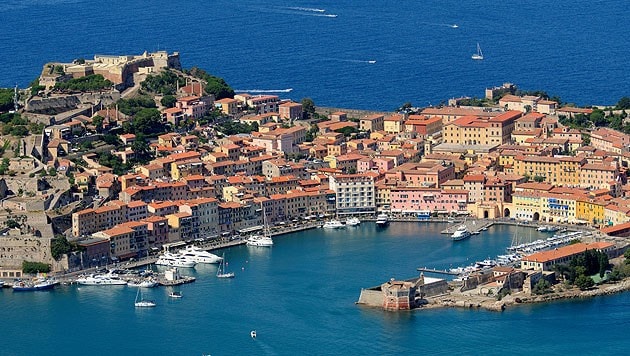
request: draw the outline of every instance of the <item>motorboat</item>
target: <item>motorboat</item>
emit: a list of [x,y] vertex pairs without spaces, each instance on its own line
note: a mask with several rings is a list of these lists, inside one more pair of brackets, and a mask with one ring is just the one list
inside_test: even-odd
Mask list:
[[6,283],[4,281],[0,280],[0,288],[4,287],[4,283]]
[[234,278],[235,276],[234,272],[227,272],[226,268],[226,264],[227,264],[225,260],[224,254],[223,254],[221,263],[220,263],[216,274],[217,278]]
[[389,223],[389,217],[387,214],[383,213],[382,213],[377,216],[376,223],[377,226],[387,226]]
[[151,278],[149,279],[148,279],[132,281],[127,282],[127,285],[131,287],[148,288],[152,288],[158,286],[158,282]]
[[179,251],[179,255],[182,256],[188,260],[193,261],[197,263],[216,264],[220,263],[222,259],[221,257],[192,245],[188,245],[185,249]]
[[188,259],[182,256],[182,255],[166,252],[159,257],[155,264],[160,265],[173,267],[177,267],[192,268],[198,263]]
[[60,283],[56,279],[52,278],[36,278],[30,281],[18,280],[14,283],[12,287],[14,291],[33,291],[48,290],[53,289],[55,285]]
[[183,297],[182,293],[178,291],[173,291],[169,293],[169,296],[170,298],[179,299]]
[[141,290],[139,287],[136,295],[135,304],[134,302],[135,307],[155,307],[156,305],[155,301],[143,299],[142,295]]
[[77,283],[83,285],[127,285],[127,281],[121,278],[115,274],[109,273],[107,274],[94,274],[87,276],[81,277],[76,280]]
[[461,224],[451,236],[452,241],[458,241],[463,240],[471,236],[470,232],[467,228],[465,224]]
[[248,246],[269,247],[273,246],[273,242],[272,238],[268,236],[255,234],[256,235],[251,235],[246,241],[246,245]]
[[555,232],[559,230],[557,227],[548,225],[542,225],[544,226],[539,226],[537,229],[537,231],[542,232]]
[[357,226],[361,224],[361,220],[355,217],[352,217],[347,219],[346,220],[345,224],[348,226]]
[[345,226],[341,221],[333,219],[334,220],[330,220],[324,223],[323,228],[328,229],[337,229],[344,228]]
[[475,263],[475,267],[477,267],[483,269],[491,268],[496,266],[497,265],[497,261],[496,260],[486,259],[482,261],[478,261]]

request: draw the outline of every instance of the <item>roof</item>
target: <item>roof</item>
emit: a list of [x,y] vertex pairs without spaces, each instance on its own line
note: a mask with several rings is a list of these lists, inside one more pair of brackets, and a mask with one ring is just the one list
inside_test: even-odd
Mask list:
[[602,249],[614,246],[613,243],[603,242],[590,243],[592,244],[578,243],[574,244],[548,251],[544,251],[532,254],[523,258],[523,261],[538,262],[544,263],[556,260],[565,257],[569,257],[578,254],[587,250],[598,249]]

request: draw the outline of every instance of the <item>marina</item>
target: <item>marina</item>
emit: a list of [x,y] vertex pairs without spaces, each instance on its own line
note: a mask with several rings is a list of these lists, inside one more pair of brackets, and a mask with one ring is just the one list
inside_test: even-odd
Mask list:
[[[273,249],[249,248],[239,243],[223,249],[229,262],[229,270],[237,273],[236,279],[222,280],[216,278],[216,264],[200,264],[192,269],[180,269],[181,273],[195,278],[195,283],[173,287],[143,289],[143,298],[156,302],[156,308],[135,308],[133,304],[138,288],[58,285],[53,290],[31,293],[15,293],[6,288],[0,291],[4,303],[3,316],[17,323],[2,334],[5,339],[25,340],[19,329],[29,324],[33,333],[46,333],[53,338],[62,338],[63,331],[44,327],[51,323],[77,326],[74,337],[81,339],[127,324],[125,337],[114,335],[108,340],[95,340],[91,347],[97,354],[111,349],[111,343],[133,338],[135,347],[141,348],[143,353],[177,354],[216,354],[226,350],[241,354],[260,354],[265,346],[268,354],[300,353],[308,342],[311,354],[328,354],[331,346],[343,353],[380,354],[373,346],[394,347],[397,352],[409,352],[420,347],[431,353],[475,353],[479,349],[461,341],[461,328],[452,333],[454,325],[473,330],[465,335],[479,341],[512,339],[512,351],[519,354],[528,351],[529,343],[521,340],[523,322],[535,322],[538,332],[554,334],[553,343],[542,341],[551,351],[566,352],[584,335],[566,331],[558,326],[569,321],[586,329],[605,328],[600,313],[615,309],[620,323],[630,318],[621,306],[628,302],[627,294],[576,302],[523,306],[507,309],[505,313],[467,312],[468,306],[480,304],[475,296],[430,297],[453,306],[461,305],[463,309],[426,310],[410,313],[395,313],[355,305],[361,289],[388,281],[392,278],[419,275],[418,265],[442,270],[503,254],[521,227],[496,224],[476,238],[455,244],[440,233],[447,223],[393,222],[384,230],[363,219],[362,224],[352,229],[334,230],[312,229],[276,237]],[[153,339],[144,337],[147,327],[156,333],[169,333],[174,325],[183,325],[192,332],[178,333],[177,342],[157,345]],[[40,339],[15,344],[13,351],[18,354],[35,354],[35,348],[47,347]],[[609,343],[623,333],[608,328],[606,332],[588,333]],[[55,353],[80,354],[83,350],[69,344],[55,345]],[[531,229],[533,240],[550,236]],[[181,299],[169,296],[175,287],[185,297]],[[257,330],[257,341],[251,343],[250,330]],[[558,322],[536,322],[542,315]],[[427,335],[422,341],[417,338],[418,331]],[[432,277],[426,270],[425,280],[442,276]],[[309,334],[308,341],[297,342]],[[392,346],[393,338],[401,343]]]

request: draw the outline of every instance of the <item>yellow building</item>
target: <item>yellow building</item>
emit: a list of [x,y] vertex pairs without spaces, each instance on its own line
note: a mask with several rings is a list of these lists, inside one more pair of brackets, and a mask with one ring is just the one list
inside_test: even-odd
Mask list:
[[570,195],[564,195],[549,193],[542,195],[541,200],[542,209],[541,220],[551,222],[573,223],[576,222],[576,203],[577,197]]
[[602,201],[590,200],[586,198],[576,200],[576,216],[577,222],[582,222],[587,224],[600,225],[605,223],[605,207],[607,203]]
[[404,117],[401,115],[394,115],[384,119],[384,131],[391,134],[396,134],[400,133],[404,131]]
[[512,194],[512,199],[513,215],[517,220],[536,221],[540,220],[543,213],[541,192],[531,191],[517,191]]
[[537,177],[543,177],[545,182],[557,185],[577,185],[579,181],[580,166],[587,161],[583,158],[573,157],[558,157],[536,156],[518,156],[514,158],[513,169],[513,173],[522,176],[528,176],[532,178]]

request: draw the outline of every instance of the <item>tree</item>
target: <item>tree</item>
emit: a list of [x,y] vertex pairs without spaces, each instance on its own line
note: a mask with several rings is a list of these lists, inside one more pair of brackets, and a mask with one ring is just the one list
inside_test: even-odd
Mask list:
[[22,266],[22,272],[26,274],[46,273],[50,272],[51,268],[49,264],[38,262],[27,261],[23,261]]
[[78,249],[77,245],[69,242],[64,235],[57,234],[51,241],[51,255],[55,260],[59,260],[63,255],[71,252]]
[[189,74],[206,82],[206,86],[203,90],[208,94],[214,95],[215,99],[218,100],[225,98],[232,98],[234,95],[234,90],[227,84],[223,78],[218,77],[211,75],[204,70],[197,67],[194,67],[187,71],[185,71]]
[[101,116],[98,115],[92,118],[92,123],[95,127],[97,132],[101,133],[103,128],[104,118]]
[[592,113],[589,116],[589,118],[594,125],[598,127],[604,126],[608,126],[608,121],[605,116],[605,114],[602,110],[598,109],[594,109]]
[[174,95],[165,95],[161,100],[160,102],[163,106],[167,108],[171,108],[174,107],[177,100]]
[[153,108],[144,108],[137,112],[134,116],[132,123],[134,129],[136,133],[142,133],[147,134],[159,132],[163,131],[162,122],[162,117],[160,113],[157,109]]
[[540,295],[547,294],[552,292],[551,288],[551,284],[546,280],[544,278],[540,278],[534,287],[532,291],[535,294]]
[[617,109],[625,110],[626,109],[630,109],[630,97],[624,96],[618,102],[616,106]]
[[302,108],[303,106],[303,111],[307,113],[307,115],[312,116],[315,112],[316,107],[315,106],[314,101],[310,98],[306,97],[301,100]]
[[581,290],[587,290],[593,287],[594,286],[594,282],[590,277],[583,275],[579,275],[575,280],[575,285]]
[[537,175],[533,177],[534,181],[539,183],[544,181],[545,179],[545,177],[543,176]]

